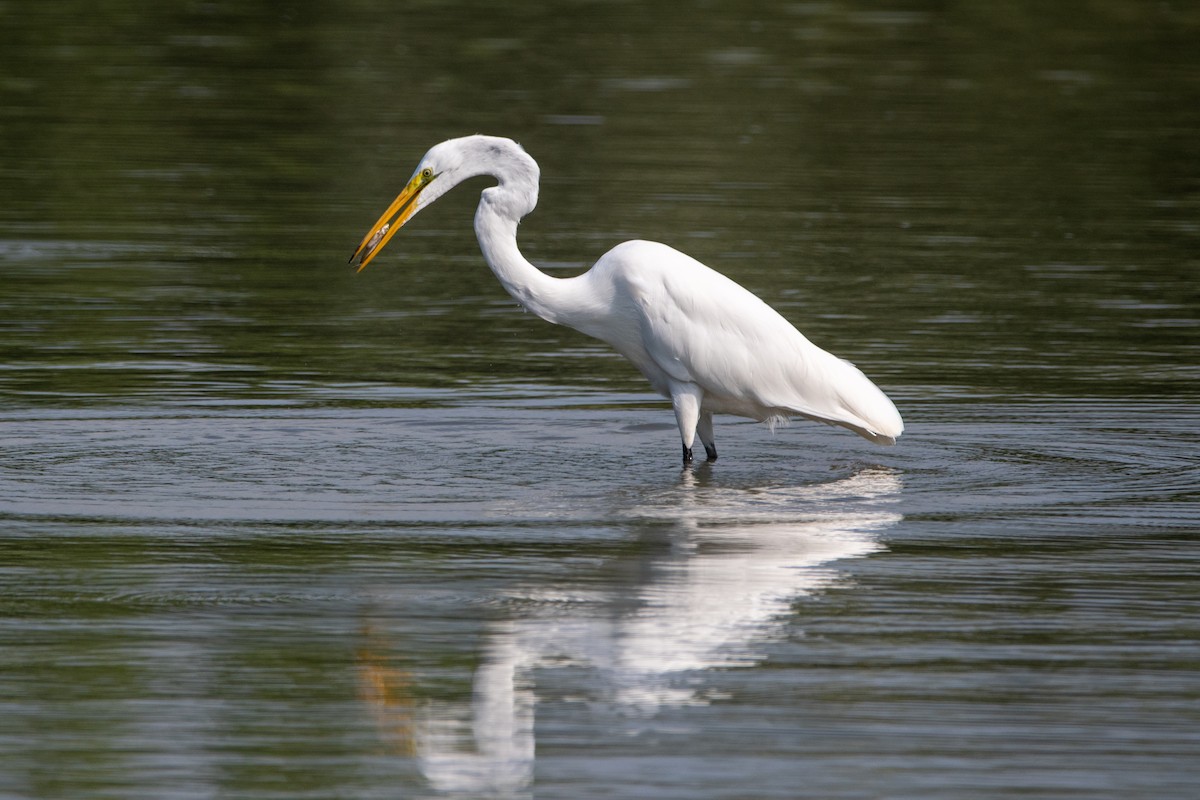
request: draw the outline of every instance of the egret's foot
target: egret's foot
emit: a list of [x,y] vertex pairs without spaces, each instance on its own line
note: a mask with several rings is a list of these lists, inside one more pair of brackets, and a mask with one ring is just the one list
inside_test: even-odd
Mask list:
[[693,462],[693,454],[692,449],[684,445],[682,449],[682,457],[683,465],[686,466]]
[[707,461],[712,462],[717,460],[718,456],[717,451],[714,445],[704,444],[707,458]]

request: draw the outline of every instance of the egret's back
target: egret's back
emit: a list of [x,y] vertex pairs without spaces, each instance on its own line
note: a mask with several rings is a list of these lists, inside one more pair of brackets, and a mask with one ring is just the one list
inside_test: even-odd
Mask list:
[[603,257],[593,270],[598,281],[612,284],[613,307],[637,328],[615,338],[603,337],[638,366],[659,392],[669,396],[671,382],[698,385],[703,391],[703,409],[769,421],[798,415],[848,428],[877,443],[892,444],[903,431],[903,422],[892,401],[854,365],[817,347],[771,307],[738,284],[683,253],[658,243],[635,241],[619,245]]

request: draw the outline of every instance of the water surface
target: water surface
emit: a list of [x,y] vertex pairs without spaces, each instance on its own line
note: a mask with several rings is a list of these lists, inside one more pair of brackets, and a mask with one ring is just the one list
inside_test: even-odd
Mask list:
[[[17,798],[538,797],[725,798],[1191,797],[1200,778],[1200,556],[1200,314],[1200,64],[1193,53],[1200,17],[1180,5],[1111,2],[952,9],[919,1],[882,10],[844,2],[678,11],[567,3],[519,12],[455,1],[397,10],[366,3],[262,9],[221,2],[154,9],[68,3],[1,10],[0,146],[0,487],[0,795]],[[843,431],[800,422],[780,430],[719,418],[722,460],[681,471],[671,410],[604,346],[521,313],[482,264],[469,222],[481,181],[462,187],[416,219],[362,275],[343,267],[347,255],[433,142],[478,130],[520,139],[543,167],[541,206],[521,227],[524,252],[554,275],[575,274],[623,238],[653,238],[684,249],[760,294],[821,345],[855,361],[895,399],[909,426],[897,448],[877,448]]]

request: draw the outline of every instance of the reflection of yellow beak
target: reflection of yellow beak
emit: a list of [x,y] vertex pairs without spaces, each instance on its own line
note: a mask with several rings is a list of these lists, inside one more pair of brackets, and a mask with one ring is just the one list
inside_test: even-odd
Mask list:
[[[396,232],[400,229],[415,210],[415,201],[430,179],[423,174],[419,174],[414,177],[373,226],[351,256],[350,264],[359,259],[357,271],[361,271],[388,242]],[[388,223],[394,215],[396,220]]]

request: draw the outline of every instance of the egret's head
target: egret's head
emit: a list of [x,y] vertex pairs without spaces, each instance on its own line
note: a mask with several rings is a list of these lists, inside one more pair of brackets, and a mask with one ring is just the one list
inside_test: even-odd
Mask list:
[[525,200],[520,214],[526,213],[536,205],[538,173],[537,163],[513,140],[498,137],[475,135],[442,142],[429,150],[422,159],[402,191],[366,235],[350,259],[351,264],[357,259],[360,272],[411,217],[462,181],[480,175],[491,175],[517,189]]

